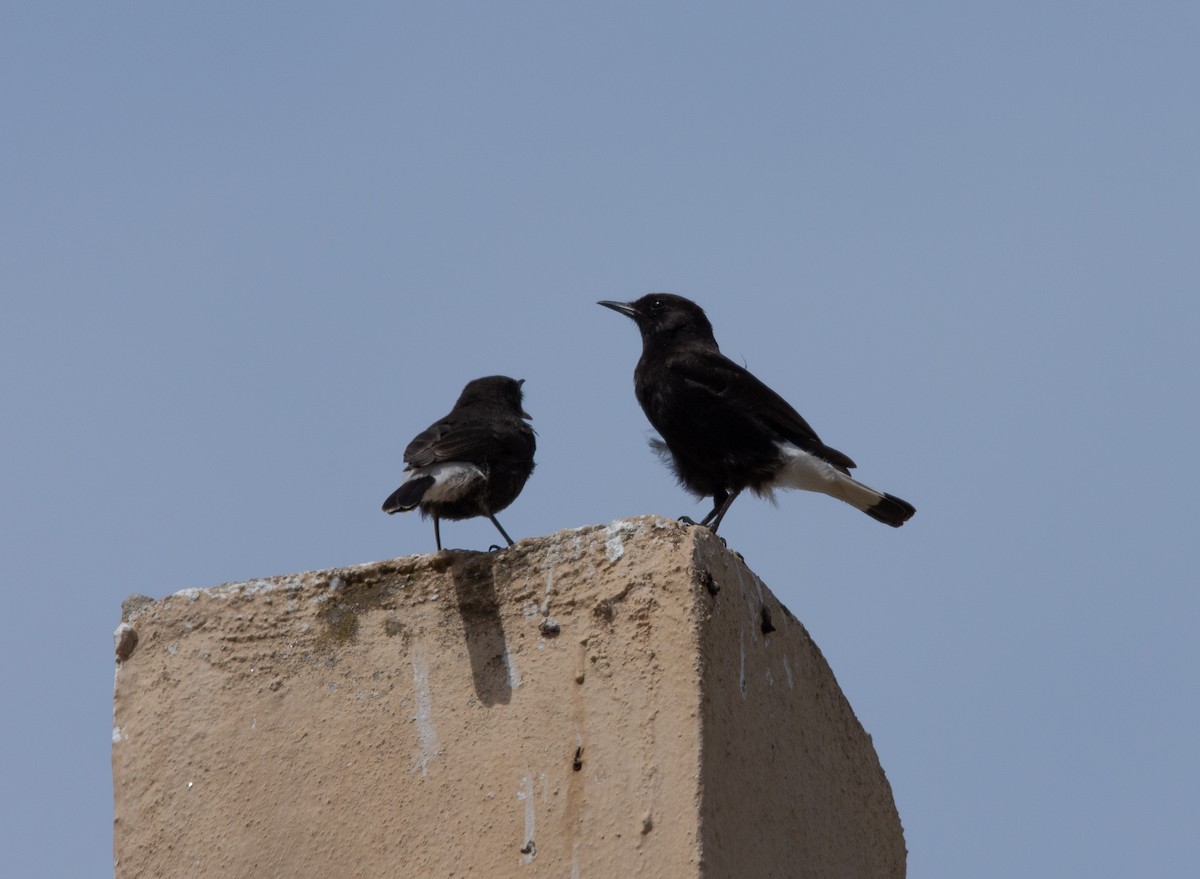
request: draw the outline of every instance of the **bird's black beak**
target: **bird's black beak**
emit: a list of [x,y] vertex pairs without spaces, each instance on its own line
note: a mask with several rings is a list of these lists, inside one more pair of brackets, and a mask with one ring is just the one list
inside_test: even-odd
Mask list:
[[602,300],[597,303],[627,316],[637,321],[638,316],[638,312],[632,303],[626,302],[612,301]]

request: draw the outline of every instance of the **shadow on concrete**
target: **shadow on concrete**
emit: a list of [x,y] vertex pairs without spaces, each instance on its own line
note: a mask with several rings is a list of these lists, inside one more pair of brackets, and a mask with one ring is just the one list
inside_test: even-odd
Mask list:
[[477,696],[485,705],[508,704],[512,696],[512,674],[495,586],[494,565],[495,555],[490,553],[463,553],[455,553],[451,569],[451,574],[456,594],[458,611],[462,620]]

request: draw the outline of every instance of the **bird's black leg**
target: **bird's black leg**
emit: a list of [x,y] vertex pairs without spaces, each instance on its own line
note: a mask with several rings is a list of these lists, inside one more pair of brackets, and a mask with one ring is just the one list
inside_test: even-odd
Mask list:
[[712,521],[718,514],[726,503],[729,497],[729,493],[724,490],[718,490],[714,495],[714,508],[703,518],[699,524],[703,526],[709,526]]
[[513,546],[514,542],[505,531],[493,514],[488,514],[488,517],[505,539],[508,545]]
[[698,523],[689,516],[685,516],[679,517],[678,521],[688,525],[698,525],[707,527],[722,508],[729,496],[728,492],[719,489],[714,495],[714,506],[710,512]]
[[[740,490],[729,493],[706,519],[702,524],[708,524],[711,531],[715,534],[724,516],[733,502],[740,493]],[[712,519],[711,524],[707,523]]]
[[433,521],[435,533],[435,539],[437,551],[441,553],[442,548],[440,540],[440,534],[439,517],[435,515],[432,517]]

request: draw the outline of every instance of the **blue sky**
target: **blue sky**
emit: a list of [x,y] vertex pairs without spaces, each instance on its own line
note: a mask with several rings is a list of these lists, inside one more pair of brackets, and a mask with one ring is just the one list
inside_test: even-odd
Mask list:
[[[467,379],[499,372],[522,378],[539,438],[538,471],[501,521],[515,538],[645,513],[704,514],[652,456],[631,380],[640,345],[633,324],[593,303],[667,289],[705,306],[722,347],[790,400],[829,443],[856,458],[862,480],[913,501],[918,516],[895,532],[823,496],[786,494],[777,507],[748,497],[734,504],[721,533],[812,631],[879,752],[904,822],[913,877],[1178,876],[1194,870],[1198,849],[1200,612],[1195,535],[1200,242],[1200,11],[1192,4],[1138,4],[336,4],[11,4],[0,17],[0,283],[5,293],[0,335],[0,546],[6,566],[8,719],[1,727],[0,845],[15,877],[103,876],[111,870],[111,637],[122,598],[430,551],[430,524],[378,511],[400,478],[404,443],[447,409]],[[446,523],[447,545],[484,549],[494,538],[488,522]]]

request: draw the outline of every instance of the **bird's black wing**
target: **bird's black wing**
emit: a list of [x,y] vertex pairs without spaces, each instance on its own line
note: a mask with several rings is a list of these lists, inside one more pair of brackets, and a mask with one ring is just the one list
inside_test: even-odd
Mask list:
[[463,461],[478,463],[494,458],[531,458],[535,448],[533,431],[522,421],[518,421],[519,429],[512,429],[511,425],[490,420],[459,419],[452,415],[438,421],[414,438],[405,449],[404,458],[410,469],[445,461]]
[[824,444],[811,426],[789,403],[746,369],[717,351],[693,351],[671,361],[670,370],[696,391],[713,395],[719,403],[759,422],[799,448],[814,455],[843,470],[855,467],[855,462],[843,453]]
[[494,441],[492,432],[487,425],[479,422],[461,421],[449,416],[432,425],[413,439],[405,449],[404,459],[410,468],[426,466],[439,462],[452,460],[470,461],[485,454]]

